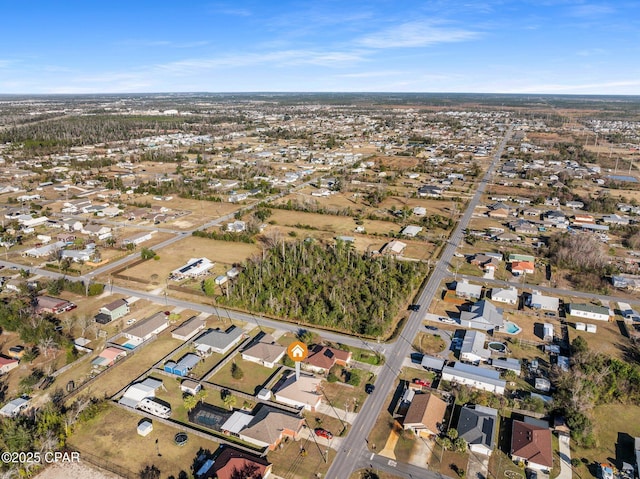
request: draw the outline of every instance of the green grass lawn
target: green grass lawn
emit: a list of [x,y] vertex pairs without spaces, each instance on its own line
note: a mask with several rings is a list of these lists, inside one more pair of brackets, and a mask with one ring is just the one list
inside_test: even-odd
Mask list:
[[640,406],[636,406],[620,404],[609,404],[595,407],[591,415],[594,426],[594,433],[597,440],[596,447],[588,449],[578,446],[572,439],[571,444],[572,458],[580,459],[582,463],[574,470],[584,479],[592,476],[588,466],[595,464],[613,462],[618,466],[622,466],[622,462],[634,463],[633,450],[633,437],[640,437]]
[[130,477],[137,477],[138,472],[147,465],[155,465],[161,470],[161,477],[177,476],[182,469],[188,473],[200,447],[214,452],[219,445],[214,441],[191,434],[186,445],[179,447],[174,442],[175,433],[182,432],[180,428],[153,421],[153,431],[146,437],[138,436],[136,429],[141,416],[111,404],[91,420],[76,425],[67,447],[71,450],[78,450],[82,456],[83,452],[89,453],[108,463],[117,465],[131,472]]
[[201,379],[216,365],[225,357],[221,354],[217,353],[212,353],[207,357],[201,361],[193,368],[191,372],[194,377]]
[[325,398],[329,400],[333,406],[343,410],[347,408],[353,413],[355,407],[356,413],[362,405],[367,395],[364,389],[365,385],[370,382],[373,378],[372,374],[364,371],[360,371],[361,382],[359,386],[353,386],[342,384],[338,382],[334,383],[324,382],[322,384],[324,391]]
[[[238,355],[234,360],[229,362],[212,377],[211,376],[210,381],[221,386],[231,388],[249,394],[256,394],[262,388],[265,383],[276,371],[276,369],[271,369],[249,361],[243,361]],[[234,363],[239,367],[244,376],[240,379],[235,379],[232,377],[231,370]]]
[[444,340],[437,334],[433,334],[421,332],[417,336],[413,344],[413,348],[417,351],[423,354],[432,355],[437,354],[443,351],[446,344]]

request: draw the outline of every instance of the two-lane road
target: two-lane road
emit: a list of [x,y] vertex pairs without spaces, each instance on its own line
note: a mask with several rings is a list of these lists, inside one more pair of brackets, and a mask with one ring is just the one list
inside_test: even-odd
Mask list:
[[[415,302],[421,305],[421,312],[412,312],[403,329],[387,355],[387,360],[378,377],[374,393],[367,399],[352,426],[344,443],[344,448],[338,452],[326,476],[330,479],[348,479],[357,467],[363,466],[358,459],[367,452],[366,443],[367,437],[372,429],[401,370],[404,360],[411,352],[411,344],[422,324],[422,319],[433,299],[439,291],[441,283],[449,274],[447,267],[451,260],[457,246],[463,238],[464,232],[468,225],[474,210],[479,203],[482,196],[513,130],[510,125],[494,156],[490,166],[481,181],[458,225],[451,237],[429,279]],[[424,475],[416,477],[428,477]]]

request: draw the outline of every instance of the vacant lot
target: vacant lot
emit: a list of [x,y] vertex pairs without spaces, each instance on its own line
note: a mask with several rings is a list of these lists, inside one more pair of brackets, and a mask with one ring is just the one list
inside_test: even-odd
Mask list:
[[[352,235],[357,225],[352,217],[346,216],[339,216],[274,209],[269,221],[275,221],[279,225],[289,226],[304,225],[316,229],[326,231],[340,235]],[[368,220],[364,220],[362,225],[367,233],[387,235],[392,232],[398,232],[400,229],[400,225],[388,221]]]
[[91,420],[77,426],[69,441],[69,449],[79,451],[82,457],[83,453],[91,454],[108,463],[115,464],[131,472],[130,477],[137,476],[138,472],[147,465],[154,465],[160,469],[162,478],[172,475],[177,477],[181,470],[188,472],[200,448],[214,451],[218,446],[216,442],[193,435],[189,435],[189,440],[184,446],[178,447],[174,441],[175,434],[181,431],[179,427],[172,427],[153,420],[153,431],[146,437],[139,436],[136,431],[137,426],[142,417],[114,405],[109,405],[106,409]]
[[610,404],[596,407],[593,411],[594,434],[597,439],[597,446],[591,449],[585,449],[578,446],[572,440],[572,457],[580,459],[583,463],[575,469],[582,478],[589,478],[594,476],[594,464],[611,462],[618,467],[622,467],[622,461],[634,464],[633,451],[633,438],[640,436],[640,423],[637,419],[640,415],[640,406],[634,406],[619,404]]
[[130,276],[151,282],[155,282],[163,286],[171,271],[185,264],[191,258],[206,257],[215,263],[222,263],[224,271],[234,263],[240,263],[259,251],[259,245],[252,244],[210,240],[206,238],[188,237],[169,246],[159,251],[160,261],[148,260],[134,267],[123,270],[121,275]]
[[445,341],[438,334],[419,333],[413,343],[413,348],[417,351],[423,354],[434,355],[443,352],[446,345]]

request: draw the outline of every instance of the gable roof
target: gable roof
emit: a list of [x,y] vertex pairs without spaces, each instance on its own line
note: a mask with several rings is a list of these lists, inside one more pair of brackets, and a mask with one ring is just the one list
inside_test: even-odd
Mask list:
[[336,360],[344,361],[345,362],[349,361],[351,357],[351,353],[347,351],[343,351],[335,348],[319,345],[315,345],[311,350],[308,357],[305,361],[305,363],[318,368],[329,369],[335,364]]
[[483,445],[490,449],[495,448],[495,435],[497,419],[497,410],[493,408],[476,405],[475,408],[465,406],[461,409],[457,427],[459,436],[464,438],[470,444]]
[[513,422],[511,448],[511,454],[525,459],[536,464],[551,468],[553,464],[552,445],[551,433],[550,429],[522,421],[514,420]]
[[281,438],[282,433],[284,429],[295,431],[297,433],[302,426],[302,418],[269,406],[263,405],[246,427],[240,431],[242,435],[267,444],[276,444]]
[[127,304],[127,301],[124,299],[117,299],[113,301],[109,303],[108,303],[101,308],[109,311],[112,312],[121,307],[122,306]]
[[430,393],[424,394],[416,394],[413,399],[407,411],[404,421],[405,426],[414,424],[422,426],[433,433],[438,433],[446,412],[447,404],[440,398]]
[[484,323],[499,327],[502,327],[504,323],[503,317],[501,309],[497,308],[491,303],[485,300],[482,300],[475,303],[471,306],[470,311],[462,311],[459,318],[463,321],[473,321],[479,323]]
[[285,347],[277,343],[272,342],[268,342],[268,338],[266,336],[258,342],[249,347],[242,352],[242,354],[259,359],[263,361],[271,363],[276,361],[282,356],[286,349]]
[[213,348],[224,349],[240,337],[243,333],[242,329],[235,326],[232,326],[225,331],[217,330],[211,330],[198,337],[193,343],[197,345],[203,344]]

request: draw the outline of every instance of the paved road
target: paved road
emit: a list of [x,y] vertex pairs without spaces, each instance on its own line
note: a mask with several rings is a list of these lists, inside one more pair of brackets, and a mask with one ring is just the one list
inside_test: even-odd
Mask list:
[[[424,313],[412,312],[398,338],[387,355],[387,362],[377,378],[375,392],[368,398],[362,408],[347,437],[345,448],[339,451],[325,477],[329,479],[346,479],[359,467],[359,458],[367,452],[366,443],[367,437],[385,404],[387,396],[392,389],[396,378],[400,373],[404,360],[410,354],[412,341],[421,327]],[[499,161],[505,146],[512,133],[513,129],[509,127],[493,158],[492,162],[449,241],[424,288],[414,302],[421,305],[421,311],[427,311],[434,297],[438,294],[442,280],[449,275],[447,267],[450,263],[456,248],[462,239],[473,212],[478,204],[489,180],[492,176],[495,168]],[[417,468],[420,474],[412,477],[430,477],[423,468]],[[416,467],[402,464],[392,467],[394,475],[402,467]]]
[[[621,301],[631,304],[640,304],[640,299],[626,298],[571,290],[571,291],[562,289],[523,283],[516,281],[511,282],[495,279],[491,280],[476,276],[458,274],[457,277],[467,279],[471,281],[504,287],[512,286],[523,289],[535,290],[561,296],[569,296],[591,300],[594,299],[603,302],[617,302]],[[453,272],[449,275],[453,278]]]

